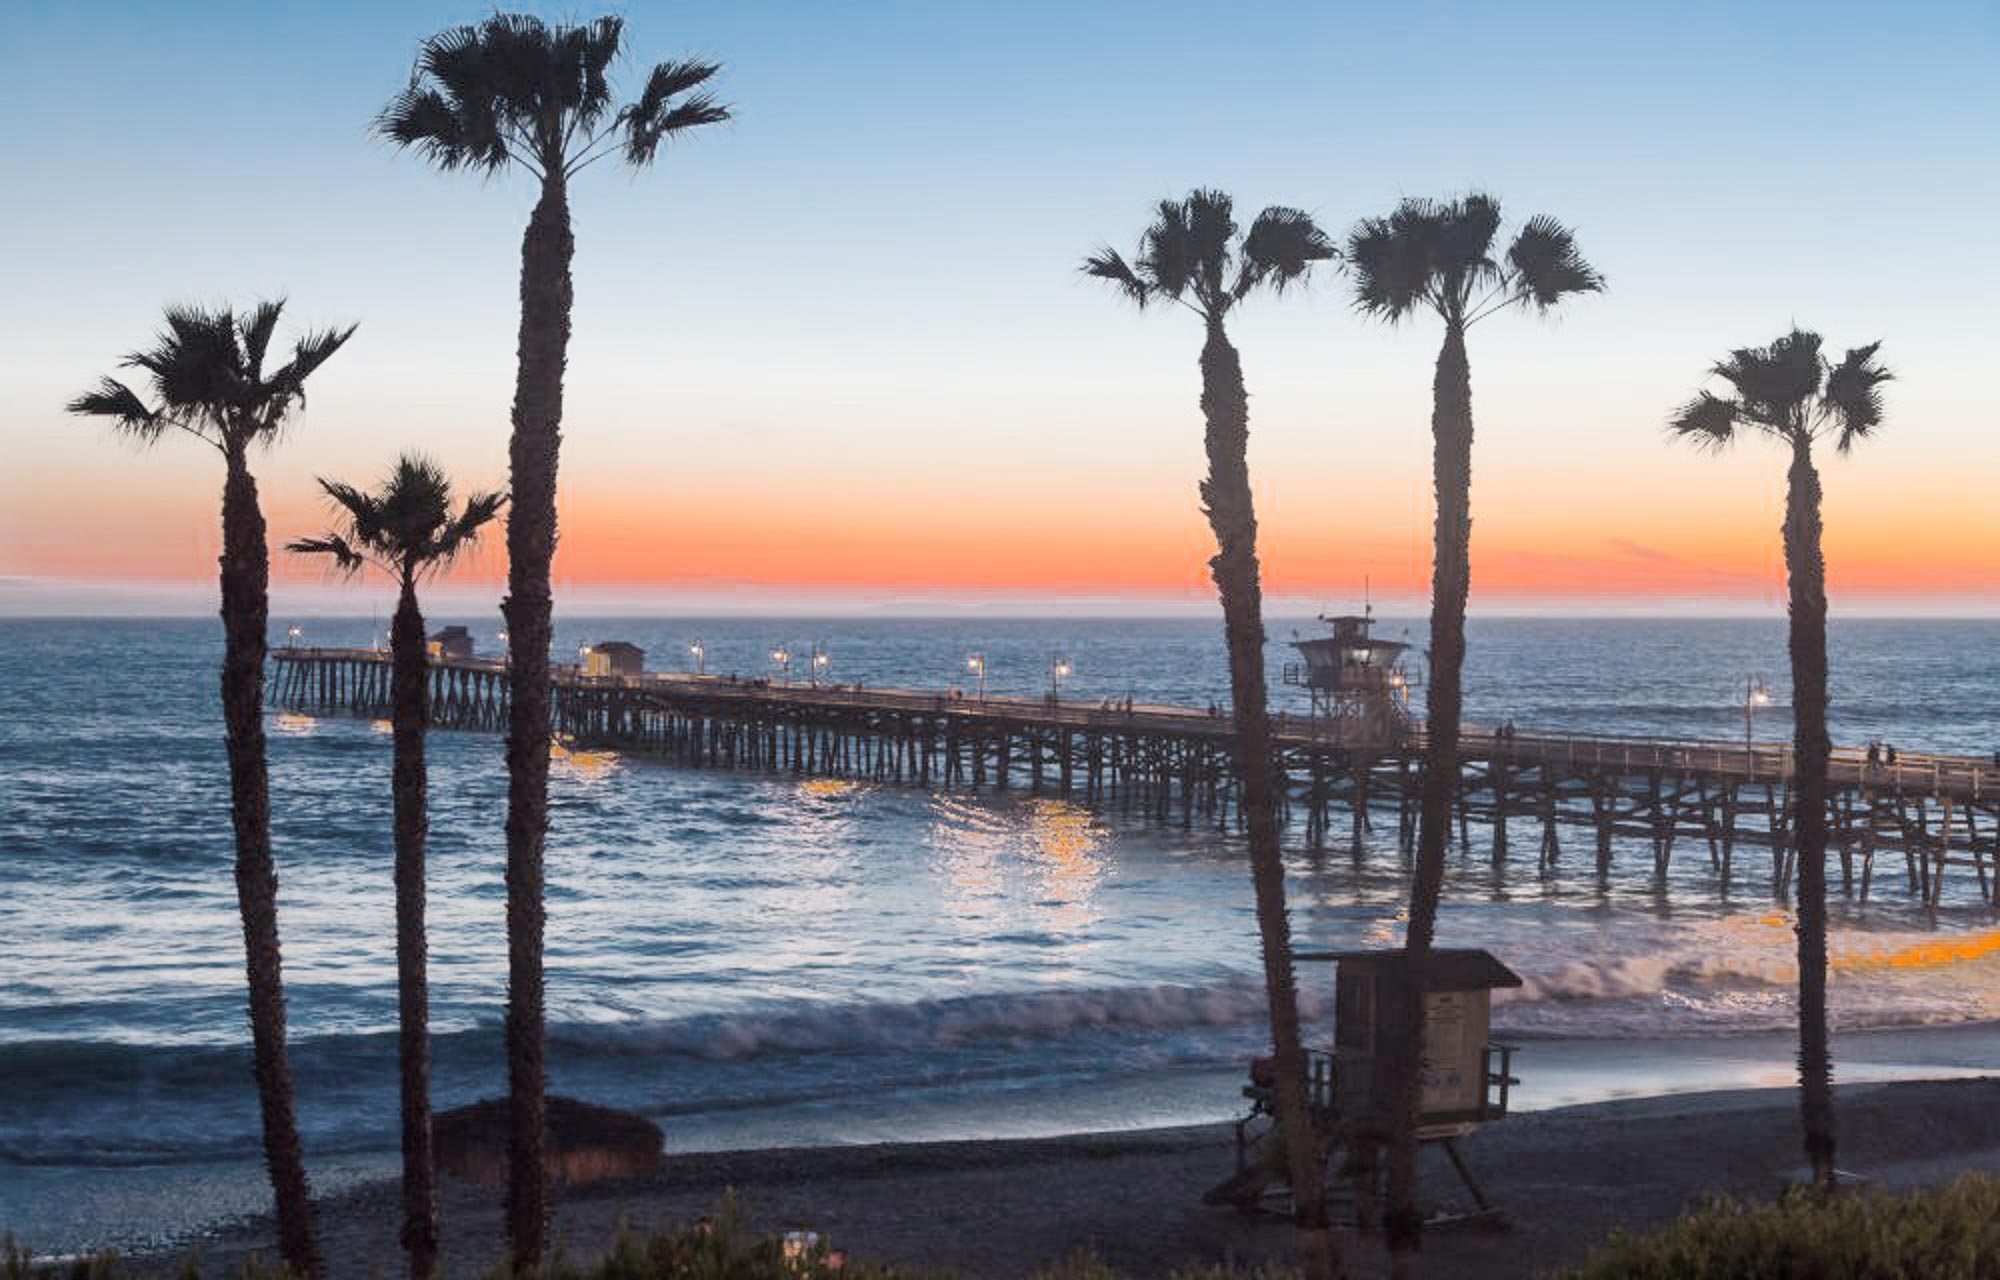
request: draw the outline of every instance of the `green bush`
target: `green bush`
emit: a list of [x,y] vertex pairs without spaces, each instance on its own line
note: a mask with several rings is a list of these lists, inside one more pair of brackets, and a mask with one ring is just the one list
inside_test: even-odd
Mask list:
[[1641,1236],[1615,1235],[1610,1244],[1583,1264],[1558,1273],[1560,1280],[1818,1280],[1989,1280],[2000,1275],[2000,1182],[1967,1174],[1946,1187],[1895,1193],[1837,1194],[1828,1198],[1797,1188],[1778,1202],[1751,1204],[1720,1202],[1687,1214],[1663,1231]]
[[[695,1223],[670,1230],[642,1232],[621,1227],[607,1254],[581,1264],[560,1253],[547,1265],[542,1280],[954,1280],[949,1275],[900,1270],[851,1259],[822,1240],[808,1246],[781,1236],[757,1238],[746,1230],[741,1207],[733,1195],[726,1195],[715,1212]],[[0,1280],[124,1280],[130,1273],[122,1257],[109,1251],[59,1261],[37,1260],[9,1237],[0,1241]],[[1113,1269],[1087,1251],[1036,1272],[1032,1280],[1143,1280]],[[1299,1280],[1290,1268],[1262,1267],[1252,1270],[1216,1265],[1175,1270],[1167,1280]],[[234,1280],[286,1280],[287,1272],[254,1259],[227,1274]],[[203,1280],[203,1268],[192,1254],[181,1265],[179,1280]],[[503,1267],[490,1280],[514,1280]]]

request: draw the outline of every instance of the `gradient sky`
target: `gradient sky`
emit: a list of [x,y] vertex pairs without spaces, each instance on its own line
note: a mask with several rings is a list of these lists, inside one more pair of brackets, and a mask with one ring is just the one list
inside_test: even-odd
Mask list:
[[[1404,196],[1491,189],[1514,219],[1545,211],[1570,223],[1612,287],[1551,322],[1505,315],[1474,331],[1476,609],[1779,609],[1784,458],[1756,440],[1719,459],[1667,443],[1662,421],[1722,352],[1806,324],[1837,348],[1879,338],[1896,373],[1885,432],[1850,459],[1825,458],[1827,549],[1836,611],[2000,610],[2000,434],[1989,386],[2000,270],[1991,225],[2000,201],[2000,11],[1989,0],[1903,5],[928,3],[627,5],[635,58],[718,57],[738,121],[666,152],[651,173],[596,167],[575,188],[577,312],[566,411],[559,577],[566,604],[672,609],[1191,606],[1208,601],[1195,324],[1186,314],[1133,312],[1074,269],[1102,241],[1128,249],[1154,201],[1200,183],[1231,189],[1243,210],[1296,203],[1337,233]],[[11,130],[0,238],[10,249],[0,333],[0,613],[178,600],[203,609],[218,539],[219,460],[184,441],[141,453],[60,406],[152,333],[162,303],[287,295],[299,323],[361,322],[359,336],[316,377],[300,429],[259,465],[274,539],[311,532],[325,519],[312,476],[372,480],[400,448],[422,446],[472,486],[503,481],[526,182],[440,175],[370,139],[367,122],[405,77],[418,38],[487,10],[462,4],[14,3],[1,21],[0,88]],[[1330,273],[1301,296],[1250,303],[1234,326],[1248,375],[1267,588],[1280,604],[1350,604],[1366,576],[1389,604],[1422,598],[1429,562],[1429,383],[1436,324],[1382,330],[1352,314],[1345,281]],[[492,601],[503,564],[497,545],[463,574],[462,598]],[[280,595],[319,598],[319,570],[281,562]],[[364,609],[381,588],[341,588]]]

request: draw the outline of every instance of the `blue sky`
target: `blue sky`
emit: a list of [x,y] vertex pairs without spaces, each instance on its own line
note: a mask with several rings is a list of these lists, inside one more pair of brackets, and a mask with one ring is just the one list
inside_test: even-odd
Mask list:
[[[1183,586],[1200,594],[1191,334],[1170,319],[1126,315],[1073,271],[1099,241],[1128,245],[1154,200],[1202,184],[1309,209],[1336,232],[1406,195],[1493,189],[1517,216],[1549,211],[1572,224],[1613,288],[1550,326],[1510,317],[1475,337],[1481,526],[1494,555],[1612,556],[1626,543],[1726,573],[1705,523],[1769,532],[1778,466],[1753,450],[1720,462],[1669,454],[1656,426],[1721,351],[1807,322],[1841,345],[1881,337],[1898,372],[1890,431],[1864,464],[1829,478],[1830,517],[1887,529],[1959,476],[2000,473],[1984,372],[1999,274],[1987,231],[2000,196],[2000,23],[1994,6],[1378,4],[640,4],[623,7],[638,60],[702,54],[722,60],[735,123],[666,153],[651,174],[595,169],[576,192],[578,305],[564,499],[613,511],[687,491],[820,504],[827,523],[874,520],[897,495],[952,487],[957,500],[913,502],[914,533],[977,541],[978,521],[1021,501],[1075,509],[1109,484],[1125,525],[1167,507],[1193,558]],[[162,301],[288,294],[301,321],[361,320],[357,343],[323,373],[304,428],[264,469],[275,523],[311,518],[310,476],[372,474],[400,446],[423,444],[473,484],[503,475],[519,234],[532,193],[521,181],[442,176],[370,139],[367,121],[403,80],[418,38],[486,9],[435,4],[16,4],[0,52],[0,88],[16,121],[0,233],[15,248],[0,331],[11,357],[0,379],[0,577],[198,579],[214,542],[211,461],[181,450],[139,461],[58,406],[149,332]],[[1365,327],[1330,276],[1297,304],[1261,305],[1237,325],[1258,413],[1255,449],[1276,577],[1301,584],[1405,576],[1426,557],[1428,367],[1436,335]],[[2000,558],[2000,521],[1966,508],[1920,539]],[[705,564],[677,584],[669,564],[662,591],[784,590],[788,584]],[[1972,567],[1930,593],[1987,604],[2000,596],[2000,569]],[[625,564],[578,525],[576,586],[606,585],[591,564]],[[623,529],[672,561],[677,530]],[[120,519],[77,511],[81,476]],[[1102,590],[1161,591],[1158,574]],[[843,583],[857,602],[896,587]]]

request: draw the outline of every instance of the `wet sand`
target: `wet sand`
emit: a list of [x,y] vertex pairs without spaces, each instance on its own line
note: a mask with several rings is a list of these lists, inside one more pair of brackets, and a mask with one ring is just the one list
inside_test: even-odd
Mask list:
[[[1200,1126],[1037,1140],[893,1144],[673,1156],[653,1178],[570,1190],[559,1196],[556,1233],[573,1259],[587,1258],[608,1242],[622,1218],[640,1226],[686,1222],[713,1208],[726,1187],[735,1189],[759,1229],[813,1228],[857,1256],[976,1277],[1017,1277],[1086,1247],[1136,1277],[1156,1276],[1181,1263],[1284,1256],[1287,1232],[1282,1221],[1201,1206],[1200,1193],[1230,1170],[1229,1127]],[[1803,1172],[1793,1091],[1760,1089],[1624,1100],[1529,1113],[1505,1119],[1463,1143],[1464,1154],[1512,1225],[1506,1230],[1470,1225],[1430,1232],[1425,1249],[1435,1276],[1529,1277],[1581,1257],[1614,1230],[1656,1227],[1706,1195],[1766,1196]],[[1839,1092],[1841,1168],[1893,1187],[1944,1181],[1964,1170],[2000,1171],[2000,1078],[1843,1085]],[[322,1201],[321,1223],[334,1278],[365,1277],[399,1271],[394,1184],[371,1183]],[[497,1257],[504,1228],[496,1195],[447,1179],[443,1213],[449,1273],[482,1274]],[[209,1235],[197,1247],[205,1262],[229,1266],[253,1252],[272,1253],[268,1224],[253,1222]],[[1464,1201],[1439,1153],[1425,1153],[1428,1200],[1432,1206]],[[1357,1276],[1379,1272],[1379,1238],[1345,1235]],[[141,1270],[166,1274],[185,1255],[179,1251],[139,1260]]]

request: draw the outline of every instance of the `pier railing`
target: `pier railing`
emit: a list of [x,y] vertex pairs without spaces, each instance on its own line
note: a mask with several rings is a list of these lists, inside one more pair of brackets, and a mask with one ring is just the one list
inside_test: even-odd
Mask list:
[[[1226,709],[988,694],[680,673],[589,675],[572,665],[555,667],[554,731],[590,743],[689,763],[881,779],[943,788],[1015,785],[1164,819],[1239,821],[1234,728]],[[1469,849],[1474,821],[1489,829],[1495,863],[1508,859],[1511,824],[1540,825],[1538,865],[1550,869],[1561,854],[1560,827],[1593,827],[1599,869],[1609,872],[1615,836],[1650,841],[1656,874],[1665,879],[1677,840],[1699,839],[1726,885],[1739,844],[1770,849],[1774,890],[1782,894],[1795,871],[1790,856],[1795,760],[1789,744],[1504,730],[1476,724],[1462,733],[1455,813],[1459,845]],[[1878,850],[1899,853],[1911,891],[1938,902],[1947,866],[1971,868],[1984,899],[2000,898],[2000,765],[1979,758],[1904,751],[1892,764],[1854,749],[1835,749],[1830,768],[1830,822],[1843,889],[1868,894]],[[1394,740],[1343,735],[1342,724],[1279,713],[1274,725],[1288,813],[1303,814],[1308,841],[1326,844],[1339,811],[1348,818],[1356,851],[1380,810],[1395,810],[1399,846],[1412,847],[1424,742],[1421,727]],[[389,655],[375,649],[276,649],[275,705],[301,711],[387,715]],[[497,730],[505,728],[505,659],[451,659],[431,662],[432,720],[441,727]]]

